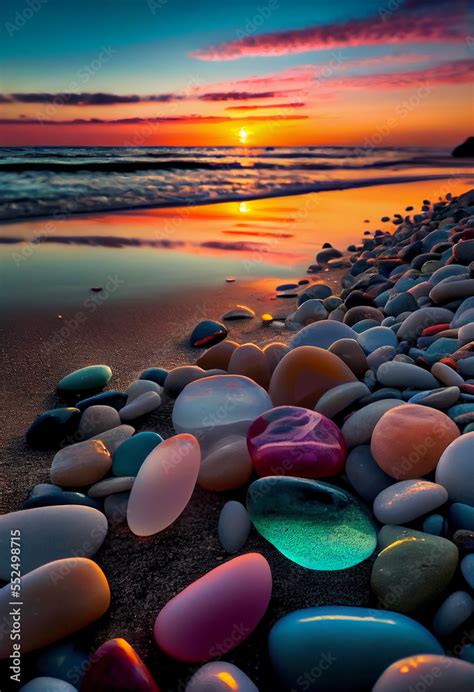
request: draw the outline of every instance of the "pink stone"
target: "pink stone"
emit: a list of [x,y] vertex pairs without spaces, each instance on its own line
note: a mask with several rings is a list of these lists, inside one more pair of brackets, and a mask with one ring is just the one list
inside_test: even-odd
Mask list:
[[157,616],[154,627],[154,636],[158,646],[170,656],[179,660],[194,662],[208,660],[222,656],[237,646],[250,635],[262,618],[269,604],[272,588],[272,577],[270,567],[266,559],[258,553],[250,553],[235,558],[217,567],[194,582],[169,601]]
[[174,522],[186,507],[193,493],[200,467],[201,455],[198,441],[193,435],[182,433],[166,440],[156,447],[147,457],[141,467],[132,487],[127,510],[127,519],[130,530],[138,536],[147,536],[160,532]]
[[259,476],[285,475],[316,479],[339,474],[343,470],[347,454],[346,444],[339,428],[329,419],[319,413],[305,408],[292,406],[280,406],[267,411],[255,419],[247,432],[247,444],[256,471]]

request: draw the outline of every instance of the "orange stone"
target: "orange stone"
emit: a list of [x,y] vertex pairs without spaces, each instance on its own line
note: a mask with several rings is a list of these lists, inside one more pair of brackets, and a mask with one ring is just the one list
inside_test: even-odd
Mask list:
[[448,445],[461,434],[458,427],[444,412],[428,407],[415,404],[407,404],[393,409],[386,412],[375,426],[372,436],[371,445],[371,452],[380,468],[386,473],[397,480],[403,480],[420,478],[434,470],[442,454]]
[[235,349],[240,345],[236,342],[226,339],[208,349],[197,359],[196,364],[198,366],[205,370],[214,369],[220,369],[227,370],[231,356]]
[[286,343],[279,342],[273,342],[268,344],[263,347],[263,351],[267,359],[270,369],[272,374],[277,365],[283,357],[290,350]]
[[228,370],[229,374],[236,374],[249,377],[262,387],[267,388],[269,383],[271,374],[269,365],[266,357],[262,350],[256,345],[251,343],[247,343],[242,345],[233,352],[229,361]]
[[356,377],[345,363],[337,356],[324,349],[312,346],[302,346],[293,349],[282,358],[275,369],[270,382],[269,393],[274,406],[288,405],[305,407],[312,409],[324,393],[338,385],[356,381]]

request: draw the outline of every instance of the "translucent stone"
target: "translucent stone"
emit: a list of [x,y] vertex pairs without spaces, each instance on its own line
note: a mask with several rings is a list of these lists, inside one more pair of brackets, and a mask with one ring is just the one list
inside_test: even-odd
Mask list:
[[284,555],[294,562],[309,569],[328,570],[344,569],[359,563],[370,556],[376,548],[376,531],[370,519],[352,496],[344,490],[323,482],[289,477],[276,476],[259,479],[250,485],[247,497],[247,506],[252,522],[258,531]]

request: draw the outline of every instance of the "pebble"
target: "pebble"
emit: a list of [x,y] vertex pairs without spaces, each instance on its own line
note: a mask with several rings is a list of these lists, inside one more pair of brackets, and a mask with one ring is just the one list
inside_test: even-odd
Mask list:
[[[463,591],[456,591],[448,596],[438,609],[433,620],[433,631],[437,637],[446,637],[450,635],[470,617],[473,611],[473,601],[470,595]],[[474,675],[472,680],[474,683]]]
[[232,554],[238,552],[245,544],[248,538],[251,527],[251,522],[246,508],[239,502],[233,500],[226,502],[220,513],[218,525],[218,536],[221,544],[225,551]]
[[240,488],[248,482],[253,470],[253,466],[247,445],[246,437],[231,436],[224,438],[216,443],[202,460],[197,481],[199,486],[207,490],[221,492]]
[[122,424],[110,430],[101,433],[90,439],[97,439],[101,440],[112,456],[116,450],[123,442],[134,434],[135,430],[132,426]]
[[301,407],[281,406],[269,410],[254,420],[247,433],[247,444],[255,470],[259,476],[286,475],[307,478],[319,478],[336,475],[342,472],[347,454],[345,442],[339,429],[332,421],[319,413]]
[[271,374],[285,354],[289,352],[289,348],[285,343],[279,342],[273,342],[263,347],[263,351],[267,360],[270,370]]
[[107,521],[103,514],[97,510],[89,507],[65,505],[22,510],[0,515],[0,579],[10,581],[12,568],[11,538],[16,530],[20,532],[21,544],[21,571],[23,575],[46,563],[62,558],[71,557],[93,557],[100,548],[107,534]]
[[453,543],[443,538],[427,534],[422,538],[412,536],[398,540],[382,550],[373,564],[371,579],[371,587],[381,607],[404,613],[412,613],[428,605],[442,594],[454,576],[458,560],[458,550]]
[[394,408],[384,413],[373,429],[371,444],[371,451],[376,461],[383,471],[397,480],[415,479],[425,475],[435,469],[444,451],[459,435],[459,430],[455,423],[444,413],[432,408],[415,404],[406,404],[400,407]]
[[365,692],[371,689],[380,675],[393,663],[401,658],[419,653],[443,655],[443,649],[431,633],[416,621],[403,615],[389,611],[336,605],[307,608],[295,611],[284,616],[273,625],[269,637],[269,650],[270,660],[277,678],[286,690],[300,690],[342,692]]
[[118,411],[113,407],[105,405],[92,405],[85,410],[82,414],[77,433],[78,437],[82,439],[87,439],[107,430],[117,427],[122,422]]
[[347,458],[345,472],[349,482],[358,494],[365,501],[371,503],[379,493],[393,483],[393,479],[382,471],[372,456],[369,445],[360,445],[352,449]]
[[434,514],[425,518],[423,525],[423,531],[431,535],[440,536],[445,533],[446,527],[446,523],[443,516],[438,514]]
[[426,327],[441,323],[450,323],[453,317],[453,313],[445,308],[431,307],[424,307],[413,312],[402,322],[397,335],[400,340],[414,341]]
[[463,558],[460,565],[461,569],[461,573],[471,589],[474,589],[474,554],[470,553]]
[[81,417],[81,410],[72,407],[54,409],[41,413],[31,424],[26,434],[26,440],[28,444],[34,447],[47,448],[59,446],[76,433]]
[[444,504],[448,498],[448,494],[444,487],[436,483],[424,480],[413,480],[402,480],[381,491],[374,500],[373,510],[376,517],[381,523],[394,524],[403,524],[408,523],[423,515],[428,513]]
[[203,320],[194,329],[191,335],[190,340],[191,346],[196,348],[203,347],[208,347],[218,343],[226,338],[228,333],[226,328],[222,323],[212,320]]
[[148,391],[139,396],[120,410],[120,419],[124,422],[134,420],[155,410],[161,405],[161,399],[160,395],[153,391]]
[[382,347],[389,346],[394,348],[398,346],[398,342],[397,337],[394,332],[390,328],[382,326],[374,326],[360,333],[357,338],[359,344],[363,349],[366,354],[370,354]]
[[130,529],[136,536],[147,536],[155,534],[163,530],[173,523],[185,509],[193,493],[199,471],[201,459],[199,444],[196,438],[188,434],[180,434],[165,440],[150,453],[143,463],[133,484],[127,510],[127,521]]
[[392,361],[381,364],[376,373],[377,379],[382,385],[390,387],[410,387],[421,390],[438,388],[439,383],[431,373],[418,366],[407,363],[396,361]]
[[465,529],[474,531],[474,507],[463,503],[455,502],[449,507],[449,520],[450,526],[454,528],[454,530],[461,529]]
[[102,405],[110,406],[119,411],[127,402],[127,394],[123,392],[112,390],[108,390],[79,401],[75,404],[76,408],[83,412],[91,406]]
[[115,452],[112,459],[112,473],[116,476],[136,476],[141,466],[150,452],[162,442],[163,438],[157,433],[150,431],[143,431],[124,441]]
[[342,428],[342,433],[349,448],[364,444],[370,441],[374,429],[376,425],[385,413],[391,409],[406,405],[404,402],[398,399],[383,399],[371,403],[359,409],[353,413],[346,420]]
[[131,403],[139,397],[146,393],[151,391],[161,395],[162,388],[154,381],[141,378],[141,379],[133,381],[128,387],[126,392],[128,397],[127,400],[127,404]]
[[251,319],[255,317],[255,311],[248,307],[243,305],[237,305],[236,307],[228,311],[222,316],[222,320],[232,320]]
[[441,457],[436,469],[436,481],[445,487],[452,502],[458,502],[470,505],[474,505],[474,486],[472,482],[473,467],[474,461],[474,432],[470,432],[462,435],[456,439],[446,448]]
[[337,259],[343,256],[341,252],[333,247],[323,249],[317,253],[315,258],[317,263],[322,264],[326,264],[332,259]]
[[245,435],[251,422],[264,411],[272,407],[271,399],[265,390],[249,378],[238,375],[220,375],[206,377],[191,383],[183,390],[176,400],[172,415],[173,426],[177,433],[187,432],[196,436],[206,454],[212,444],[230,435]]
[[233,689],[237,692],[259,692],[257,687],[243,671],[230,663],[221,661],[217,663],[209,663],[199,668],[189,681],[184,692],[228,692]]
[[351,327],[363,320],[373,320],[378,323],[382,322],[384,315],[378,308],[365,305],[360,306],[356,306],[349,309],[344,316],[344,324]]
[[104,512],[110,525],[117,526],[126,522],[127,509],[130,493],[128,492],[119,492],[105,497],[104,504]]
[[234,351],[239,345],[237,342],[226,339],[208,349],[197,359],[196,364],[200,369],[207,370],[216,368],[224,370],[227,370],[231,356]]
[[418,392],[408,399],[408,403],[420,405],[438,409],[445,409],[450,407],[458,401],[460,394],[459,387],[455,386],[443,387],[428,391]]
[[114,690],[129,690],[135,692],[160,692],[159,688],[153,679],[148,669],[135,651],[124,638],[116,638],[104,642],[91,657],[81,687],[81,692],[108,692]]
[[339,357],[350,369],[357,378],[363,377],[368,368],[368,362],[365,354],[363,350],[355,339],[356,338],[344,338],[336,341],[329,347],[329,351]]
[[438,655],[424,654],[404,658],[390,665],[377,681],[371,692],[412,692],[420,690],[420,692],[447,692],[456,690],[458,692],[471,692],[474,687],[474,666],[456,658]]
[[179,366],[173,369],[169,372],[165,381],[164,390],[165,394],[170,397],[175,398],[181,393],[188,384],[209,375],[202,367],[196,366]]
[[100,480],[110,471],[112,464],[112,457],[102,441],[98,440],[87,440],[63,448],[56,453],[53,459],[50,471],[51,483],[66,487],[75,487],[88,486]]
[[376,533],[372,522],[353,497],[346,491],[324,482],[290,477],[277,476],[258,479],[250,485],[247,494],[247,507],[253,524],[259,533],[271,543],[288,559],[308,569],[323,570],[339,570],[358,564],[370,556],[376,548]]
[[370,395],[370,391],[364,383],[360,382],[349,382],[335,387],[329,390],[320,398],[315,407],[315,411],[329,418],[333,418],[338,414],[365,396]]
[[28,682],[20,688],[20,692],[77,692],[77,688],[65,681],[60,679],[49,677],[38,677]]
[[312,346],[327,349],[338,340],[343,339],[357,339],[357,333],[349,326],[333,320],[326,320],[315,322],[304,327],[295,335],[291,339],[289,345],[292,349],[303,346]]
[[308,287],[301,293],[298,298],[297,305],[300,306],[304,303],[310,300],[314,299],[323,300],[330,297],[332,294],[332,289],[328,285],[320,283],[322,284],[314,284]]
[[437,362],[432,366],[431,371],[432,375],[437,379],[446,387],[451,387],[455,386],[460,387],[464,384],[464,380],[454,369],[443,363]]
[[267,609],[272,591],[272,577],[270,567],[266,559],[258,553],[250,553],[232,559],[209,572],[179,593],[167,603],[157,616],[154,626],[154,636],[157,644],[167,655],[179,660],[194,662],[203,661],[223,656],[237,646],[249,636],[261,620]]
[[450,302],[450,301],[462,299],[474,295],[474,279],[459,279],[458,276],[450,279],[446,279],[439,283],[430,291],[429,296],[434,303],[443,304]]
[[110,367],[106,365],[92,365],[77,370],[70,373],[60,380],[56,388],[58,393],[67,398],[81,396],[102,390],[112,377],[112,371]]
[[142,379],[154,382],[161,387],[163,388],[166,377],[168,373],[168,370],[162,368],[154,367],[146,369],[140,374],[139,379],[142,380]]
[[131,490],[136,477],[130,476],[132,477],[125,477],[107,478],[91,486],[88,491],[88,495],[93,498],[99,498],[106,497],[115,493],[119,493]]
[[378,536],[378,546],[380,550],[382,550],[395,542],[409,537],[426,538],[431,535],[425,532],[397,525],[386,524],[381,527]]
[[322,395],[330,389],[340,384],[355,381],[355,376],[343,361],[329,351],[311,346],[302,346],[292,350],[282,358],[273,372],[269,387],[269,394],[274,406],[287,405],[305,407],[312,410]]
[[[99,566],[89,559],[76,557],[57,560],[41,566],[23,576],[21,580],[22,622],[21,650],[23,654],[46,646],[70,635],[97,620],[107,611],[110,603],[110,592],[107,580]],[[0,618],[2,622],[7,623],[10,631],[12,626],[10,588],[0,590]],[[12,652],[13,642],[9,637],[2,637],[0,641],[0,659],[8,658]]]
[[34,662],[35,670],[40,676],[51,676],[66,681],[70,680],[79,687],[88,663],[89,655],[82,649],[71,639],[67,639],[50,645],[35,653],[33,658]]
[[291,329],[299,329],[303,326],[323,320],[327,320],[328,313],[321,300],[314,299],[310,299],[301,304],[295,312],[290,314],[286,319],[286,325]]
[[29,496],[22,504],[22,509],[29,509],[37,507],[63,505],[79,505],[91,507],[97,509],[101,509],[101,505],[99,501],[89,497],[83,493],[72,491],[63,491],[59,486],[51,484],[43,483],[34,486]]
[[267,388],[270,381],[271,373],[267,358],[261,349],[254,344],[250,343],[242,345],[233,351],[228,366],[228,370],[229,374],[242,375],[250,378],[262,387]]
[[367,358],[367,367],[375,372],[382,364],[387,362],[392,361],[397,354],[397,349],[392,346],[381,346],[370,353]]

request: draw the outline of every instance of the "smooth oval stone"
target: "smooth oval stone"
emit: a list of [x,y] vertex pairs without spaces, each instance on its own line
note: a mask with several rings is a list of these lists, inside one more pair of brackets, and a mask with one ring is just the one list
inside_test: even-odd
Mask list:
[[179,395],[188,384],[203,377],[207,377],[206,371],[197,366],[178,366],[170,371],[165,381],[164,392],[169,396],[175,398]]
[[261,620],[269,604],[272,588],[272,577],[269,564],[263,556],[257,553],[250,553],[232,559],[212,570],[186,588],[168,602],[157,616],[154,626],[154,637],[159,647],[168,655],[179,660],[190,661],[203,661],[222,656],[237,646],[249,636]]
[[431,633],[415,620],[391,611],[342,606],[322,606],[299,610],[284,616],[273,627],[269,636],[269,647],[270,659],[278,679],[287,691],[303,689],[313,692],[364,692],[370,690],[382,672],[392,663],[400,658],[422,652],[426,654],[444,654],[443,649]]
[[255,311],[248,307],[243,305],[237,305],[236,307],[228,311],[222,316],[222,320],[232,320],[251,319],[255,317]]
[[368,502],[372,502],[381,491],[393,483],[393,479],[382,471],[372,456],[369,445],[362,445],[354,448],[350,453],[347,459],[345,469],[346,474],[349,481],[360,497]]
[[101,405],[92,405],[83,412],[79,425],[77,433],[80,439],[87,439],[100,433],[118,426],[121,422],[120,416],[117,410],[111,406]]
[[381,523],[390,524],[406,524],[442,505],[448,500],[448,492],[440,485],[429,481],[412,479],[400,481],[381,491],[374,500],[373,510],[376,517]]
[[471,692],[474,687],[474,666],[459,659],[445,656],[423,654],[404,658],[392,664],[380,677],[373,688],[372,692],[414,692],[420,690],[420,692],[447,692],[451,690],[459,692]]
[[[64,558],[39,567],[21,578],[21,649],[24,654],[64,638],[97,620],[107,611],[110,603],[110,592],[106,577],[97,564],[87,558]],[[10,603],[11,595],[9,586],[0,590],[0,620],[8,625],[8,631],[13,631],[13,622]],[[10,656],[14,642],[8,637],[2,637],[0,641],[0,660]]]
[[423,391],[416,394],[409,399],[408,403],[416,404],[438,409],[445,409],[450,407],[459,399],[460,393],[459,387],[455,386],[450,387],[443,387],[428,391]]
[[458,361],[458,365],[461,375],[465,378],[469,379],[474,377],[474,357],[468,357],[470,358],[465,358]]
[[21,510],[0,516],[0,579],[9,581],[14,560],[11,543],[17,535],[17,542],[20,549],[18,565],[21,569],[21,573],[25,574],[44,564],[62,558],[73,557],[93,557],[101,546],[107,534],[107,521],[104,515],[96,509],[82,506],[64,505]]
[[67,397],[72,396],[78,396],[103,389],[112,377],[112,371],[110,367],[106,365],[93,365],[79,369],[68,374],[58,383],[56,388],[59,394]]
[[373,320],[379,323],[384,319],[384,315],[378,308],[366,305],[362,305],[358,306],[354,306],[347,311],[344,316],[344,324],[345,324],[351,327],[363,320]]
[[258,689],[245,673],[234,665],[226,662],[207,663],[199,669],[192,677],[185,688],[185,692],[228,692],[233,690],[236,692],[259,692]]
[[246,509],[240,502],[234,501],[229,501],[223,507],[219,516],[218,529],[218,535],[220,543],[226,552],[231,553],[236,553],[245,545],[251,528],[251,523],[250,518]]
[[474,507],[463,503],[454,502],[449,509],[449,525],[456,530],[461,529],[474,530]]
[[397,354],[397,349],[391,346],[381,346],[373,351],[367,358],[367,364],[369,368],[376,372],[381,365],[386,362],[392,361]]
[[231,436],[223,438],[212,447],[207,455],[202,459],[197,482],[200,487],[212,491],[225,491],[240,488],[248,482],[253,470],[253,464],[248,450],[246,437],[240,436]]
[[98,405],[103,405],[110,406],[118,410],[124,406],[127,401],[127,394],[123,392],[113,390],[109,390],[85,399],[81,400],[76,403],[76,408],[83,412],[84,411],[91,406]]
[[399,540],[411,537],[421,538],[423,539],[430,538],[431,534],[402,526],[386,524],[381,527],[378,536],[378,546],[380,550],[382,550],[392,544]]
[[425,307],[417,310],[405,318],[398,331],[397,335],[400,340],[414,341],[426,327],[437,324],[450,323],[453,318],[452,312],[446,308],[430,307]]
[[451,501],[474,505],[474,487],[472,481],[472,476],[474,457],[474,432],[470,432],[462,435],[453,441],[444,451],[439,461],[436,471],[436,481],[445,487]]
[[320,398],[315,407],[315,411],[320,413],[329,418],[332,418],[344,410],[363,397],[370,395],[370,390],[363,382],[351,382],[345,384],[339,385],[329,390]]
[[176,520],[186,507],[193,493],[199,471],[201,458],[199,444],[194,436],[187,434],[180,434],[165,440],[150,453],[141,467],[132,488],[127,510],[127,519],[130,530],[137,536],[149,536],[165,529]]
[[323,394],[337,385],[355,381],[355,376],[343,361],[333,354],[323,349],[310,346],[303,346],[294,349],[284,356],[275,369],[270,382],[269,393],[274,406],[288,405],[297,406],[313,409]]
[[151,380],[147,380],[143,378],[141,378],[132,382],[127,389],[127,404],[129,404],[145,393],[146,393],[151,391],[161,395],[161,388],[158,384]]
[[356,338],[344,338],[336,341],[329,347],[329,351],[338,356],[350,369],[354,373],[356,377],[363,377],[368,368],[368,364],[366,356],[363,350],[355,339]]
[[430,292],[429,297],[435,303],[441,304],[450,302],[450,301],[462,299],[474,295],[474,279],[457,279],[447,279],[437,284]]
[[362,347],[366,354],[372,353],[379,348],[385,346],[398,347],[398,340],[396,335],[390,328],[382,326],[374,326],[358,334],[358,344]]
[[465,661],[466,661],[472,664],[474,663],[474,644],[467,644],[465,645],[464,645],[459,653],[459,657]]
[[343,256],[341,252],[335,248],[331,246],[325,246],[321,251],[317,253],[316,257],[316,261],[319,263],[324,264],[328,263],[330,259],[337,259]]
[[466,581],[473,590],[474,586],[474,554],[470,553],[463,558],[460,565],[462,574]]
[[450,582],[455,572],[458,559],[458,550],[452,542],[440,537],[431,536],[427,534],[425,538],[410,537],[394,542],[379,553],[373,565],[371,580],[371,586],[382,607],[405,613],[417,611],[439,597]]
[[126,522],[127,510],[130,494],[127,490],[123,492],[114,493],[105,497],[104,504],[104,512],[110,525],[117,526]]
[[201,347],[208,347],[218,343],[226,338],[228,333],[226,327],[221,323],[211,320],[203,320],[194,329],[191,335],[190,340],[191,346],[198,348]]
[[214,369],[215,368],[227,370],[231,356],[234,351],[240,345],[236,342],[227,339],[207,349],[196,361],[196,365],[204,370]]
[[168,372],[166,369],[155,367],[150,368],[146,369],[140,374],[139,379],[151,381],[162,387],[163,387]]
[[134,434],[135,430],[132,426],[123,424],[109,430],[101,433],[90,439],[97,439],[101,440],[110,453],[112,456],[116,450],[123,442]]
[[228,366],[228,370],[229,374],[241,375],[249,377],[262,387],[267,388],[269,383],[271,374],[269,365],[266,357],[262,350],[254,344],[249,343],[242,345],[233,351]]
[[113,456],[112,463],[112,473],[116,476],[136,476],[141,466],[150,452],[164,440],[159,434],[149,431],[145,431],[139,433],[124,441],[116,451]]
[[160,395],[153,391],[148,391],[139,396],[120,410],[120,419],[123,421],[127,421],[134,420],[155,410],[161,405],[161,399]]
[[441,456],[451,442],[459,437],[459,430],[455,423],[444,413],[435,409],[415,404],[407,404],[387,411],[380,419],[373,430],[371,445],[371,451],[376,461],[385,473],[398,480],[418,478],[425,475],[435,469]]
[[115,638],[107,641],[99,647],[89,660],[89,665],[84,677],[81,688],[81,692],[117,692],[129,690],[135,692],[159,692],[159,688],[153,679],[148,669],[135,651],[124,638]]
[[298,306],[300,306],[304,303],[310,300],[315,299],[324,300],[332,295],[332,289],[328,285],[324,284],[313,284],[305,289],[298,297]]
[[247,443],[254,467],[259,476],[281,475],[308,478],[318,478],[337,475],[343,470],[347,452],[344,439],[339,429],[331,420],[316,412],[304,408],[289,406],[283,406],[271,409],[255,419],[247,432]]
[[108,450],[101,440],[87,440],[63,448],[56,453],[53,459],[50,472],[51,483],[66,487],[78,487],[91,485],[102,479],[109,471],[112,465],[112,459]]
[[456,591],[448,596],[438,609],[433,620],[433,630],[436,635],[440,637],[445,637],[451,634],[463,623],[470,617],[473,611],[473,601],[470,595],[463,591]]
[[443,516],[438,514],[434,514],[429,516],[424,520],[423,525],[423,531],[426,533],[437,536],[441,536],[445,529],[445,521]]
[[91,507],[95,509],[101,509],[101,504],[99,500],[95,500],[82,493],[73,491],[64,491],[58,486],[51,484],[39,484],[34,486],[29,497],[22,503],[22,509],[29,509],[37,507],[64,505],[78,505]]
[[406,404],[398,399],[383,399],[371,403],[356,411],[345,421],[342,429],[342,433],[349,448],[364,444],[370,441],[374,428],[385,413],[394,408],[404,405]]
[[77,692],[77,688],[65,681],[60,679],[49,677],[39,677],[30,681],[25,685],[20,688],[20,692]]
[[26,440],[28,444],[35,447],[46,448],[53,447],[61,444],[69,437],[75,434],[81,418],[81,413],[79,409],[71,407],[66,408],[58,408],[43,412],[36,418],[30,426],[26,434]]
[[279,342],[274,342],[264,346],[263,351],[267,359],[270,369],[271,374],[285,354],[289,352],[289,348],[286,344]]
[[291,349],[303,346],[311,346],[326,349],[340,339],[357,339],[357,333],[347,325],[333,320],[326,320],[313,323],[306,326],[297,333],[290,341],[289,345]]
[[466,551],[470,551],[474,550],[474,531],[466,530],[457,530],[453,535],[452,541],[462,550]]
[[247,496],[247,508],[255,528],[286,557],[297,564],[310,569],[327,570],[345,569],[361,562],[372,554],[376,546],[376,534],[373,524],[354,498],[344,490],[320,481],[278,476],[259,479],[250,485]]
[[414,297],[409,293],[399,293],[389,299],[384,306],[384,311],[386,315],[393,316],[397,316],[404,312],[411,312],[417,309],[418,305]]
[[392,361],[381,364],[377,370],[377,380],[382,384],[390,387],[394,386],[399,388],[410,387],[417,389],[433,389],[438,387],[439,383],[431,373],[415,365],[398,361]]
[[113,478],[107,478],[91,486],[88,491],[88,496],[95,498],[102,498],[115,493],[119,493],[131,490],[135,480],[135,477],[117,477]]
[[271,399],[265,390],[249,378],[238,375],[219,375],[206,377],[191,383],[183,390],[176,400],[172,415],[173,426],[177,433],[187,432],[196,436],[202,447],[209,446],[213,443],[233,434],[245,435],[251,422],[264,411],[272,407]]
[[79,688],[90,656],[71,639],[65,639],[63,641],[47,646],[34,654],[34,668],[38,675],[45,676],[53,676],[64,681],[69,681],[75,686]]

